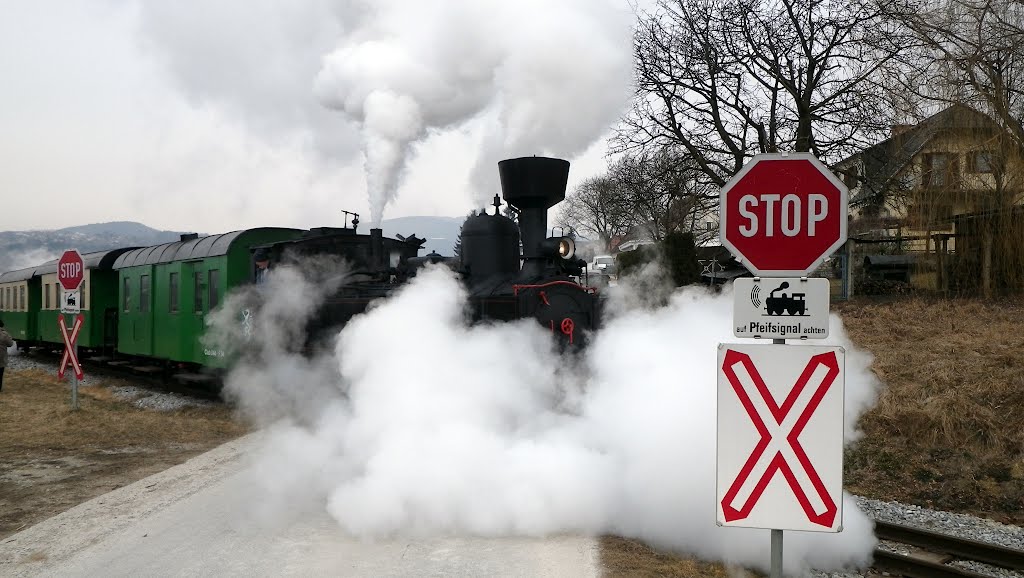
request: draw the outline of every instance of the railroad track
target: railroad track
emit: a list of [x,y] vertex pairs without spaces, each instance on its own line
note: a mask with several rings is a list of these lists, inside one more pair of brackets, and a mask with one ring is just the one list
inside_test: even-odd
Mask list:
[[927,530],[883,522],[876,522],[875,532],[878,539],[905,544],[916,551],[907,555],[876,548],[873,569],[908,578],[991,578],[989,574],[980,573],[947,564],[955,560],[967,560],[979,562],[1024,573],[1024,551],[1004,547],[974,540],[960,538]]
[[[130,381],[133,386],[159,393],[172,392],[209,401],[223,401],[220,395],[220,383],[215,380],[205,379],[199,380],[189,379],[193,374],[174,375],[162,368],[147,365],[137,360],[115,360],[105,357],[94,357],[82,356],[82,363],[89,375],[101,377],[109,377]],[[52,364],[55,372],[63,351],[44,348],[34,348],[23,353],[26,357],[42,363]]]

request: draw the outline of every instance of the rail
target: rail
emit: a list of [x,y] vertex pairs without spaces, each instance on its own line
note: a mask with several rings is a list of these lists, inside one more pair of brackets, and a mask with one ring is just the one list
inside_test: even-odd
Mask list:
[[927,559],[919,555],[905,555],[879,549],[875,551],[873,568],[909,578],[988,578],[990,575],[945,564],[950,560],[957,559],[974,561],[1014,570],[1024,570],[1024,551],[979,541],[952,536],[918,528],[884,522],[876,522],[875,532],[879,539],[897,542],[947,557],[943,560]]

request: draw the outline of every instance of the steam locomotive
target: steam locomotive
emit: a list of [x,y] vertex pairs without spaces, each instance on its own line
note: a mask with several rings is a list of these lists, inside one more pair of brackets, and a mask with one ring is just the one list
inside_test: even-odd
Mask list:
[[570,162],[547,157],[524,157],[498,162],[503,199],[514,209],[519,222],[498,213],[501,203],[496,194],[493,214],[482,212],[466,218],[461,235],[461,256],[454,258],[433,254],[417,256],[425,240],[413,237],[384,238],[381,229],[371,229],[369,235],[358,235],[354,228],[314,230],[305,236],[254,247],[254,261],[266,260],[271,266],[286,259],[323,254],[344,256],[351,269],[348,278],[317,312],[308,331],[311,336],[332,334],[336,328],[367,308],[371,301],[387,295],[405,283],[428,263],[445,264],[457,272],[465,284],[474,320],[511,320],[533,317],[565,345],[581,346],[587,331],[596,328],[598,321],[598,302],[595,290],[576,282],[587,263],[575,256],[575,243],[570,236],[547,236],[547,210],[564,200]]

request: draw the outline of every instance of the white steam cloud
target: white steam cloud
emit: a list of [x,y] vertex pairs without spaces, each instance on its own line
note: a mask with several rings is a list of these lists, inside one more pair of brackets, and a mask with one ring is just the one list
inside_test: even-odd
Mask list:
[[322,103],[354,120],[361,126],[372,223],[380,223],[385,206],[394,198],[413,146],[434,131],[458,128],[480,117],[486,124],[485,134],[471,179],[479,205],[497,190],[494,165],[504,157],[543,153],[573,158],[597,140],[620,115],[628,97],[631,67],[630,32],[633,16],[624,3],[610,0],[570,0],[554,3],[537,0],[440,0],[426,3],[412,0],[352,0],[348,30],[338,47],[325,58],[314,87]]
[[[578,360],[553,354],[548,334],[534,322],[468,325],[464,292],[448,270],[424,270],[412,283],[349,323],[326,352],[309,358],[292,354],[297,324],[313,310],[317,283],[282,272],[282,283],[267,285],[252,348],[257,352],[228,377],[227,388],[269,432],[252,474],[261,513],[273,522],[325,508],[348,533],[368,538],[407,535],[463,534],[485,536],[613,533],[638,538],[658,547],[766,570],[769,544],[767,531],[715,526],[715,437],[716,345],[731,340],[731,295],[712,295],[697,287],[664,293],[655,305],[628,298],[628,290],[611,304],[616,312]],[[847,495],[844,506],[844,531],[839,534],[788,533],[786,540],[786,572],[867,565],[874,542],[871,523]],[[868,369],[871,359],[851,346],[837,318],[829,341],[847,347],[846,439],[854,439],[856,418],[873,402],[878,384]]]

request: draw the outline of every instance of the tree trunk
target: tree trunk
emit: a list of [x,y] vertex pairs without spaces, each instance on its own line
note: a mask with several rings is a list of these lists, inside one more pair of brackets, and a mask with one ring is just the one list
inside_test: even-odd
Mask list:
[[981,274],[982,278],[982,294],[985,299],[991,298],[992,254],[993,237],[991,227],[984,227],[983,233]]

